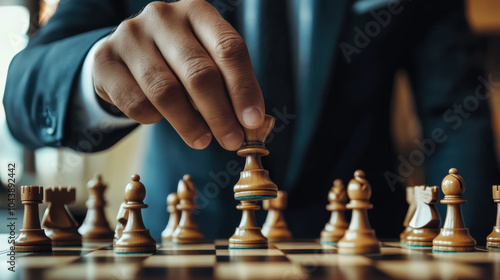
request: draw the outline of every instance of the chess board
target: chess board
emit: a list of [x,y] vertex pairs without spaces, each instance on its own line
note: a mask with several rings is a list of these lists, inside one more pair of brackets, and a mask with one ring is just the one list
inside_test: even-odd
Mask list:
[[41,253],[16,253],[16,272],[4,271],[0,274],[2,279],[62,279],[66,280],[75,279],[177,279],[358,279],[500,279],[500,253],[488,251],[480,247],[473,253],[436,253],[404,249],[398,242],[383,242],[382,253],[371,255],[339,255],[335,245],[325,245],[316,240],[296,240],[289,242],[271,244],[269,249],[246,249],[228,250],[227,240],[218,240],[214,242],[199,244],[160,246],[155,254],[115,254],[109,244],[97,244],[81,247],[54,247],[53,252]]

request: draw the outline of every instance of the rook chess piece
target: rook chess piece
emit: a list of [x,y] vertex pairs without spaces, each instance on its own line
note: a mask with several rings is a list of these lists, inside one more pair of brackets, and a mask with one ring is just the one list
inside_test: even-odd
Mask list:
[[364,254],[379,253],[381,245],[369,223],[367,209],[373,208],[373,205],[368,202],[371,196],[371,187],[369,183],[365,178],[364,172],[358,169],[354,174],[354,178],[350,180],[347,191],[350,201],[346,206],[348,209],[352,209],[352,215],[350,225],[343,238],[338,243],[338,252],[341,254]]
[[122,207],[128,211],[128,220],[120,238],[115,242],[114,249],[115,253],[148,253],[156,251],[156,242],[150,234],[149,230],[145,228],[142,216],[141,209],[149,207],[143,203],[146,194],[146,190],[144,186],[140,181],[140,175],[134,174],[131,179],[133,180],[126,186],[125,195],[127,203]]
[[442,180],[442,190],[445,195],[444,198],[440,202],[447,205],[447,213],[444,225],[439,234],[433,241],[433,252],[461,252],[474,251],[476,241],[470,236],[468,228],[465,225],[462,213],[461,205],[467,201],[461,198],[465,190],[465,183],[462,177],[458,173],[457,169],[451,168],[448,175]]
[[333,185],[329,192],[328,197],[329,203],[326,207],[327,211],[331,211],[331,216],[329,222],[325,226],[321,233],[321,243],[337,243],[344,235],[348,227],[345,217],[346,204],[347,200],[347,195],[344,184],[341,179],[336,179],[333,183]]
[[39,186],[21,186],[21,196],[22,204],[24,204],[24,213],[22,229],[19,230],[19,234],[14,243],[16,252],[29,252],[52,251],[52,241],[41,228],[40,224],[38,204],[42,203],[43,197],[43,187]]
[[431,248],[433,239],[439,234],[439,227],[441,222],[439,214],[435,204],[436,204],[439,198],[439,188],[436,186],[428,187],[430,186],[414,186],[414,198],[416,206],[416,210],[409,224],[410,231],[406,234],[406,245],[410,247]]
[[106,186],[102,181],[101,176],[96,174],[93,179],[88,182],[87,186],[89,190],[89,198],[86,203],[88,210],[85,218],[79,229],[79,232],[82,236],[83,241],[90,242],[110,242],[113,238],[114,233],[111,229],[105,215],[104,208],[106,204],[104,197],[104,193]]
[[400,235],[400,242],[404,244],[405,242],[406,244],[406,237],[412,229],[409,225],[410,222],[413,217],[414,214],[416,209],[416,204],[414,194],[414,186],[407,186],[406,189],[406,199],[408,204],[408,208],[407,213],[404,220],[403,225],[405,228],[401,234]]
[[496,224],[493,228],[493,230],[487,237],[487,242],[486,244],[488,249],[495,250],[500,250],[500,186],[496,185],[495,184],[492,188],[493,199],[496,204],[497,202],[497,211]]
[[288,241],[292,239],[292,235],[288,228],[282,211],[286,209],[287,199],[287,193],[284,191],[278,191],[277,198],[263,201],[263,208],[268,211],[267,217],[265,222],[262,228],[262,234],[267,237],[268,241],[273,242]]
[[52,241],[52,246],[80,246],[82,243],[82,237],[78,231],[78,224],[65,206],[67,204],[73,203],[76,199],[76,190],[72,187],[56,187],[45,189],[45,200],[49,205],[44,214],[42,222],[42,227],[44,228],[47,235]]
[[166,200],[167,204],[167,212],[169,212],[170,213],[168,222],[166,227],[162,233],[161,235],[162,239],[162,242],[171,242],[173,233],[178,225],[179,223],[181,212],[177,207],[179,203],[179,199],[176,193],[175,192],[168,195]]
[[172,235],[172,239],[173,243],[181,244],[196,243],[202,243],[204,240],[204,235],[200,231],[198,226],[195,221],[193,211],[199,208],[194,203],[196,196],[196,188],[194,184],[191,180],[191,175],[185,174],[178,184],[177,195],[180,201],[177,207],[181,212],[181,217],[177,226]]
[[269,154],[269,152],[265,147],[264,143],[268,135],[272,130],[275,121],[273,117],[266,115],[263,124],[258,129],[252,129],[244,128],[245,134],[245,141],[243,145],[237,152],[238,155],[246,158],[245,168],[240,174],[240,178],[234,187],[235,199],[241,202],[236,208],[243,211],[240,224],[236,229],[234,234],[229,240],[229,249],[268,248],[267,239],[262,233],[255,220],[255,211],[261,208],[256,204],[258,200],[263,200],[277,197],[277,186],[270,180],[268,171],[262,168],[261,157]]

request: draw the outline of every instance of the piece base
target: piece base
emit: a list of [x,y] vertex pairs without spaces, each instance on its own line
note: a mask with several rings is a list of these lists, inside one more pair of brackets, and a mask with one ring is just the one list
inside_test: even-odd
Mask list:
[[236,200],[264,200],[276,198],[278,196],[266,195],[255,195],[251,196],[247,196],[235,197]]
[[156,246],[152,247],[153,246],[149,246],[147,247],[116,247],[114,248],[114,252],[117,254],[144,254],[153,253],[157,251]]

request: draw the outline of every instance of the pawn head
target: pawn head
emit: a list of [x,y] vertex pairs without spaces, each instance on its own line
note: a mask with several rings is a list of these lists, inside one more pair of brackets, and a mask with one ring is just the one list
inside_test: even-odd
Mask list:
[[127,185],[125,189],[125,200],[128,202],[132,202],[141,203],[144,201],[146,194],[146,190],[144,186],[140,181],[140,176],[136,174],[133,174],[131,178],[132,181],[128,184]]
[[451,168],[448,175],[446,175],[442,182],[442,190],[445,195],[461,195],[464,193],[465,189],[465,182],[462,177],[458,174],[458,170],[455,168]]
[[175,205],[179,204],[179,197],[178,199],[177,193],[173,192],[174,193],[170,193],[167,197],[166,201],[167,205],[171,206],[175,206]]

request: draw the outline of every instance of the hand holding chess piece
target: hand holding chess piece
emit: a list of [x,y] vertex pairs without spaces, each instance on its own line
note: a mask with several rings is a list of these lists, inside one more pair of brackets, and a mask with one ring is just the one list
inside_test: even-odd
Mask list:
[[349,227],[344,236],[338,243],[338,252],[341,254],[366,254],[379,253],[381,245],[369,223],[367,210],[373,208],[373,205],[368,202],[371,196],[371,187],[369,183],[365,178],[364,172],[358,169],[354,174],[354,178],[350,180],[347,191],[350,201],[346,206],[348,209],[352,209],[352,215]]
[[344,235],[348,227],[348,223],[346,221],[344,213],[346,209],[347,195],[345,187],[341,179],[336,179],[333,183],[333,185],[329,192],[328,197],[329,203],[326,207],[327,210],[331,212],[330,220],[325,226],[321,233],[321,243],[337,243]]
[[286,209],[287,199],[287,193],[284,191],[278,191],[277,198],[263,201],[263,208],[268,211],[267,217],[265,222],[262,228],[262,234],[267,238],[269,242],[275,242],[288,241],[292,239],[292,235],[289,230],[282,211]]

